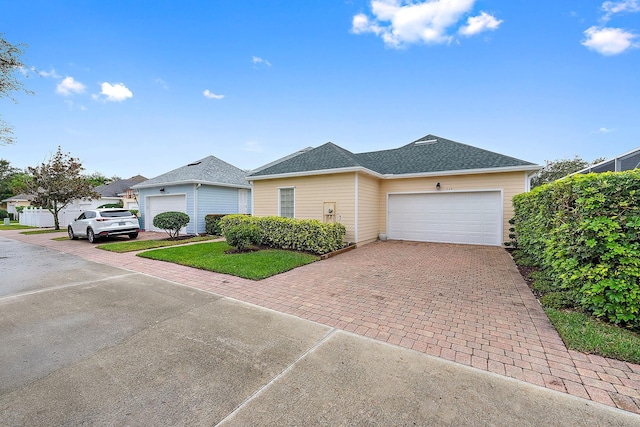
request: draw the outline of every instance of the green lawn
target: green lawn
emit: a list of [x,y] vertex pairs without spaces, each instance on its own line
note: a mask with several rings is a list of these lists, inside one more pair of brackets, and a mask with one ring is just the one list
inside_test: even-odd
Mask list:
[[4,225],[1,221],[0,223],[0,231],[7,230],[17,230],[28,229],[32,229],[35,227],[19,225],[17,222],[13,222],[9,225]]
[[545,308],[546,313],[565,343],[569,349],[624,361],[640,364],[640,335],[630,330],[600,321],[584,313],[568,310],[559,310],[552,308]]
[[200,244],[141,252],[138,256],[157,260],[166,261],[210,271],[232,275],[253,280],[260,280],[318,260],[319,256],[298,252],[273,249],[267,249],[239,254],[226,254],[224,252],[233,248],[225,242],[213,242]]
[[68,231],[65,229],[56,230],[51,228],[41,228],[43,229],[38,229],[31,231],[27,231],[19,233],[22,234],[29,235],[38,234],[59,233],[63,232],[64,234]]
[[214,236],[197,236],[188,239],[178,240],[134,240],[102,244],[97,246],[97,248],[119,253],[144,250],[165,247],[179,245],[196,242],[206,241],[218,238]]

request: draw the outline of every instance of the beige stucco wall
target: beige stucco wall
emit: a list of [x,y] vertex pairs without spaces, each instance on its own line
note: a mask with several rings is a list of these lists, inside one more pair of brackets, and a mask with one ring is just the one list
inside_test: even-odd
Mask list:
[[379,228],[379,209],[378,209],[380,189],[380,179],[364,173],[358,173],[358,230],[357,243],[364,244],[376,240],[380,231]]
[[513,196],[526,191],[526,172],[510,172],[506,173],[499,173],[447,176],[424,178],[392,179],[382,180],[379,195],[379,224],[380,232],[386,232],[387,218],[387,195],[391,193],[436,191],[436,186],[439,181],[441,187],[440,192],[453,191],[476,190],[503,190],[503,241],[508,237],[509,219],[513,217],[513,211],[512,200]]
[[284,187],[295,187],[295,218],[300,219],[313,219],[321,221],[325,221],[323,206],[323,202],[336,202],[335,220],[346,226],[347,232],[345,236],[345,241],[355,241],[355,173],[341,173],[343,174],[320,175],[253,181],[253,216],[278,216],[278,189]]

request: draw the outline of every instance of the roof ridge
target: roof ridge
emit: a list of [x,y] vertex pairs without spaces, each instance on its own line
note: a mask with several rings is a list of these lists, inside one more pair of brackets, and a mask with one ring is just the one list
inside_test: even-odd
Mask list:
[[[356,154],[351,152],[350,151],[339,146],[331,142],[326,142],[328,143],[322,144],[328,146],[335,150],[342,156],[347,159],[351,161],[353,161],[356,166],[362,166],[359,161]],[[318,147],[319,148],[323,146]]]

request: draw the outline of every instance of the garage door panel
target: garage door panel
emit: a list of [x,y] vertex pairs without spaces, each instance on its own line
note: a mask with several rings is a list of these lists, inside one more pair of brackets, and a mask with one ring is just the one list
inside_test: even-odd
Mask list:
[[461,243],[487,245],[500,245],[502,222],[502,200],[501,193],[497,191],[488,192],[400,194],[389,195],[388,204],[388,227],[387,234],[390,239],[453,243]]
[[[160,213],[173,211],[186,213],[186,195],[171,195],[169,196],[150,196],[147,200],[147,208],[148,216],[146,220],[147,224],[146,230],[151,231],[165,231],[153,226],[153,218]],[[185,227],[180,232],[185,234]]]

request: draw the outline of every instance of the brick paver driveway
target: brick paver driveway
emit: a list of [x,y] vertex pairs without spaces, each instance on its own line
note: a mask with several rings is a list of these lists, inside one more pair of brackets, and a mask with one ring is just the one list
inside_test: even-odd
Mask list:
[[541,308],[520,276],[508,253],[501,248],[491,247],[390,241],[372,243],[335,257],[257,282],[136,257],[132,254],[115,254],[93,249],[87,242],[54,242],[46,235],[2,234],[7,237],[38,244],[96,261],[145,273],[241,300],[474,367],[634,412],[640,413],[640,366],[567,350]]

